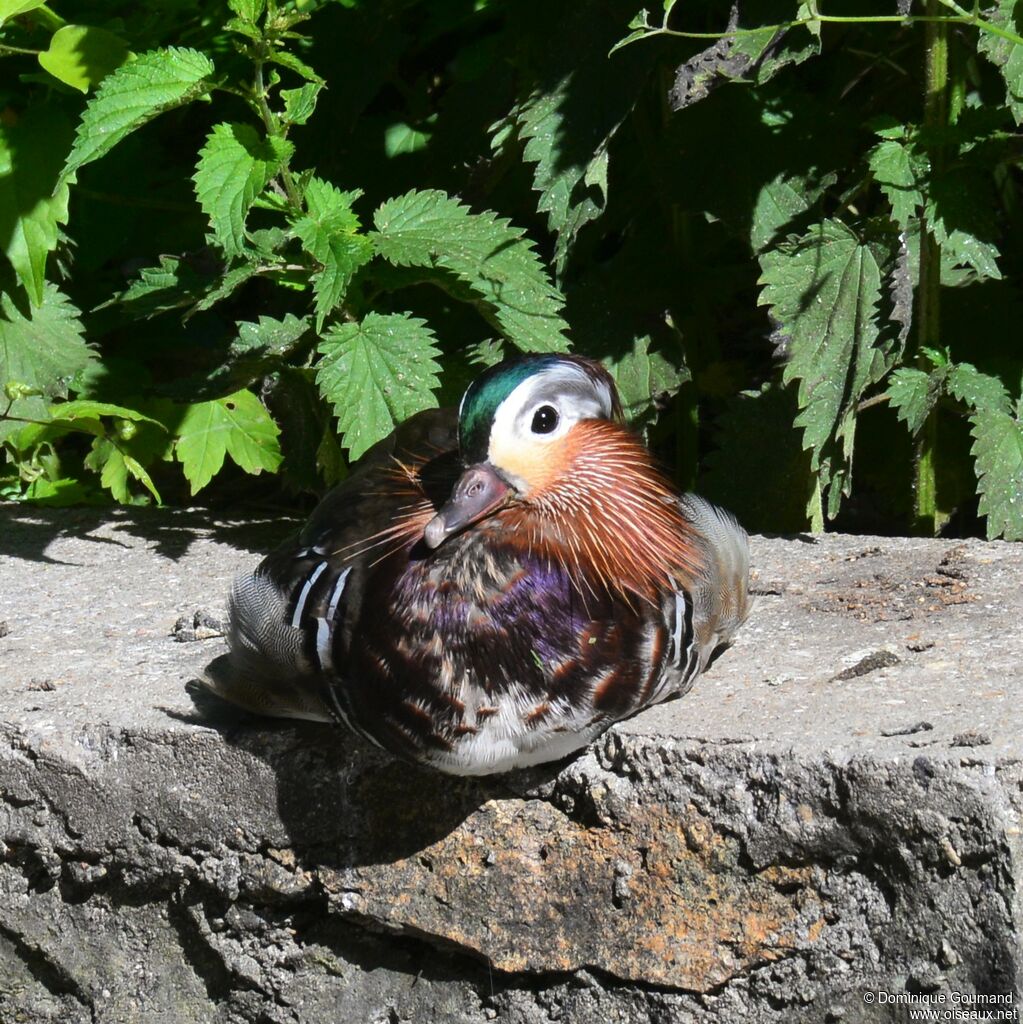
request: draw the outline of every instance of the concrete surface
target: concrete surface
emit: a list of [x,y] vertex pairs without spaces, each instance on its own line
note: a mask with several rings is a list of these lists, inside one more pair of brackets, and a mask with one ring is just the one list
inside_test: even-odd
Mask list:
[[1020,813],[1023,806],[1023,545],[852,537],[753,539],[757,604],[737,643],[685,697],[622,724],[572,762],[483,782],[452,779],[394,763],[339,730],[240,718],[186,688],[224,647],[215,626],[230,579],[290,530],[289,521],[228,523],[194,512],[38,511],[3,505],[0,509],[0,1022],[482,1022],[902,1022],[923,1008],[937,1020],[1016,1020],[1023,976]]

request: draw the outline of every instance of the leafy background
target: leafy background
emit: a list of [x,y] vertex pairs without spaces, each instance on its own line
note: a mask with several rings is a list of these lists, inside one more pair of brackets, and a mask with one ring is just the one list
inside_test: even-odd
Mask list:
[[396,422],[427,406],[455,403],[471,377],[509,352],[577,350],[602,359],[617,378],[629,416],[681,484],[725,503],[753,530],[836,529],[1023,537],[1023,206],[1023,2],[1007,0],[979,13],[948,0],[830,5],[764,0],[639,8],[635,0],[582,0],[561,6],[527,0],[231,0],[227,3],[0,0],[0,388],[0,498],[45,504],[203,502],[218,506],[310,503]]

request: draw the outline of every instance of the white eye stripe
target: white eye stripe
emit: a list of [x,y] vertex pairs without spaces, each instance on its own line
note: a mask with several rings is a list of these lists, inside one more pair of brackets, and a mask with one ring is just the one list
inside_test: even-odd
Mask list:
[[[504,443],[553,441],[563,436],[577,422],[586,419],[610,418],[612,411],[612,399],[610,391],[603,382],[594,380],[582,367],[572,363],[561,363],[536,373],[519,384],[498,407],[495,412],[490,434],[491,449]],[[533,417],[542,406],[551,406],[558,412],[559,424],[550,433],[534,433],[531,428]]]

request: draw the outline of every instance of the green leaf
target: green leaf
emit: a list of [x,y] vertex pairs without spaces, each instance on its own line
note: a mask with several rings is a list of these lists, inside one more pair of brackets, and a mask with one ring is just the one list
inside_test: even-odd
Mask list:
[[80,25],[65,25],[52,35],[48,49],[38,54],[38,62],[44,69],[60,81],[84,93],[95,87],[125,62],[129,55],[128,45],[118,36],[102,28]]
[[263,316],[256,322],[238,322],[238,335],[231,343],[221,363],[212,369],[166,385],[162,390],[172,397],[188,397],[193,400],[218,398],[235,392],[257,381],[281,370],[285,358],[297,348],[300,341],[309,333],[310,325],[306,320],[287,314],[282,321]]
[[282,459],[278,441],[279,429],[259,399],[249,391],[243,390],[223,398],[188,406],[178,427],[175,451],[193,495],[203,488],[222,467],[225,455],[229,455],[245,472],[257,474],[264,470],[275,473]]
[[303,125],[308,121],[315,109],[318,94],[323,87],[322,83],[314,82],[308,82],[296,89],[282,89],[279,94],[285,105],[284,110],[284,119],[289,123],[295,125]]
[[960,363],[951,368],[948,373],[948,387],[949,393],[975,411],[997,411],[1009,414],[1011,407],[1009,396],[1003,384],[998,378],[979,371],[970,363]]
[[[1007,103],[1017,124],[1023,124],[1023,45],[981,30],[977,44],[978,48],[1001,72],[1006,85]],[[998,0],[996,10],[988,17],[991,22],[1014,33],[1018,36],[1023,36],[1023,13],[1020,9],[1017,0]]]
[[384,153],[390,159],[403,155],[411,154],[423,149],[428,145],[433,132],[419,130],[405,122],[396,122],[386,127],[384,131]]
[[754,252],[759,253],[790,223],[808,210],[835,180],[835,175],[815,176],[792,176],[783,171],[761,187],[755,201],[750,231],[750,239]]
[[272,51],[267,55],[268,60],[292,71],[308,81],[321,85],[325,84],[325,80],[308,65],[292,53],[285,51]]
[[204,212],[209,217],[215,237],[229,257],[241,254],[245,248],[245,219],[254,200],[294,152],[294,145],[280,137],[263,137],[252,127],[246,124],[220,123],[212,129],[200,154],[194,178],[197,197]]
[[[55,286],[46,283],[41,305],[33,310],[30,318],[25,316],[15,304],[11,295],[0,293],[0,382],[15,381],[37,390],[40,394],[27,396],[14,401],[9,411],[9,415],[36,420],[47,420],[49,416],[46,398],[65,397],[69,379],[96,358],[83,339],[78,310]],[[0,421],[0,440],[21,428],[21,424],[15,421]]]
[[145,319],[171,310],[187,306],[204,294],[206,283],[195,270],[188,260],[175,256],[161,256],[158,266],[141,268],[137,279],[131,282],[126,290],[97,308],[105,308],[116,303],[128,307],[131,315],[137,318]]
[[925,158],[912,152],[910,148],[902,142],[894,139],[885,139],[872,149],[868,156],[868,163],[875,180],[891,205],[893,218],[900,227],[906,228],[915,215],[918,208],[923,205],[924,197],[918,185],[927,168]]
[[683,384],[692,379],[680,352],[677,360],[670,360],[658,351],[650,351],[651,339],[648,335],[633,340],[632,346],[604,359],[604,364],[616,381],[626,420],[635,426],[641,425],[661,401],[676,394]]
[[131,504],[135,502],[135,498],[128,485],[129,477],[139,481],[152,495],[158,504],[162,504],[162,500],[150,476],[142,464],[122,446],[105,437],[99,437],[94,440],[90,453],[85,460],[85,466],[99,472],[101,485],[109,490],[116,501],[122,504]]
[[[880,380],[895,361],[897,343],[881,334],[878,321],[884,255],[840,222],[828,219],[800,238],[791,237],[760,257],[763,289],[759,303],[768,305],[777,327],[776,335],[788,357],[783,376],[785,383],[797,381],[800,413],[796,423],[804,429],[804,447],[812,451],[812,468],[822,474],[822,494],[830,485],[829,512],[837,511],[840,489],[846,491],[854,438],[856,405],[868,386]],[[835,442],[841,441],[841,452],[832,451]]]
[[59,224],[67,223],[69,187],[57,178],[71,140],[71,126],[59,110],[47,107],[33,107],[12,127],[0,125],[0,235],[7,256],[34,306],[43,301],[47,256],[57,245]]
[[563,333],[568,327],[559,315],[564,299],[549,279],[525,234],[491,212],[475,214],[441,191],[413,191],[384,203],[375,214],[376,233],[371,236],[378,253],[396,266],[419,266],[451,272],[479,298],[478,306],[485,317],[521,350],[537,352],[566,351],[569,345]]
[[0,0],[0,26],[13,18],[43,6],[46,0]]
[[106,416],[137,422],[146,422],[155,425],[161,429],[166,429],[159,421],[137,410],[115,404],[85,399],[78,399],[53,405],[50,414],[56,418],[72,421],[84,418],[93,419]]
[[989,175],[972,167],[954,169],[932,180],[925,208],[927,223],[935,239],[942,247],[942,259],[949,259],[956,265],[968,265],[982,278],[1001,279],[1002,275],[997,263],[998,251],[992,240],[997,234],[994,212],[994,196],[991,188]]
[[373,246],[368,237],[359,233],[360,223],[350,206],[361,195],[361,191],[342,192],[329,183],[313,177],[307,184],[305,193],[307,214],[294,223],[293,230],[305,249],[323,268],[313,276],[317,330],[321,329],[325,317],[342,302],[354,273],[372,258]]
[[196,313],[207,310],[219,302],[229,297],[243,284],[255,276],[259,271],[259,266],[255,263],[243,262],[229,270],[221,277],[219,281],[200,298],[195,303],[184,316],[185,321]]
[[887,393],[890,403],[897,413],[898,419],[906,422],[911,432],[915,435],[921,430],[928,416],[942,394],[946,373],[942,368],[929,374],[921,370],[905,367],[894,371]]
[[385,315],[370,313],[359,323],[346,323],[331,326],[318,347],[323,357],[318,366],[316,379],[322,395],[333,405],[351,459],[356,459],[375,443],[388,435],[395,426],[417,412],[437,405],[433,390],[438,387],[438,351],[433,334],[423,321],[406,314]]
[[262,15],[265,7],[265,0],[228,0],[228,5],[231,10],[241,18],[253,23],[257,22]]
[[559,272],[564,265],[571,243],[584,225],[600,216],[607,204],[607,146],[631,105],[621,109],[622,103],[587,105],[585,121],[580,124],[580,112],[574,108],[573,71],[551,89],[538,89],[518,110],[518,133],[525,142],[523,160],[534,165],[533,188],[540,193],[537,211],[548,214],[548,228],[558,236],[555,258]]
[[62,178],[67,181],[80,167],[101,157],[129,134],[163,112],[188,103],[210,90],[209,77],[215,72],[212,62],[201,52],[181,47],[150,51],[123,65],[105,79],[87,105],[78,128],[75,141],[62,173]]
[[980,409],[971,416],[973,447],[980,499],[978,509],[980,514],[987,517],[987,539],[999,537],[1014,541],[1023,540],[1023,423],[1011,414],[1000,409]]

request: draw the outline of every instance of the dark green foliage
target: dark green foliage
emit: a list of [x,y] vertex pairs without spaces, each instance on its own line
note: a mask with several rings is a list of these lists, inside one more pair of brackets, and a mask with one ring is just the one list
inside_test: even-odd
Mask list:
[[981,16],[947,2],[935,6],[870,3],[840,18],[797,0],[748,0],[731,7],[702,0],[639,12],[638,0],[549,5],[530,0],[235,0],[147,5],[56,0],[13,4],[0,25],[0,284],[0,497],[50,502],[188,500],[201,489],[212,500],[273,499],[277,480],[291,492],[319,493],[405,416],[438,404],[454,404],[473,377],[508,353],[574,350],[601,359],[618,381],[626,413],[678,480],[731,506],[751,529],[793,530],[946,528],[1023,540],[1023,351],[1019,342],[1023,310],[1023,27],[1017,0],[1002,0]]

